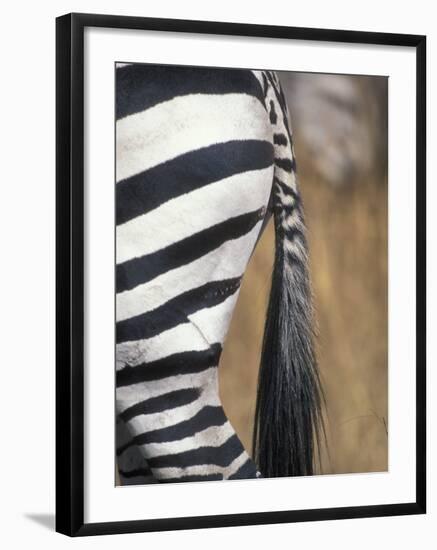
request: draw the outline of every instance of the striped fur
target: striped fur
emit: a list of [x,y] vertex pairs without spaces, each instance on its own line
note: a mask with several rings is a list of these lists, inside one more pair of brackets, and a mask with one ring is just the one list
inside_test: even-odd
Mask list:
[[[247,263],[268,216],[269,200],[272,194],[276,225],[280,230],[284,257],[305,266],[306,254],[302,218],[294,203],[299,200],[294,177],[294,160],[285,104],[275,73],[257,71],[171,67],[126,64],[117,68],[116,183],[117,255],[116,282],[116,354],[117,456],[122,483],[159,481],[163,482],[253,478],[260,476],[260,472],[242,445],[222,408],[218,390],[217,365]],[[297,270],[288,260],[283,267],[288,279],[300,284]],[[265,437],[261,426],[267,409],[258,406],[259,435]],[[267,476],[275,471],[267,467]]]

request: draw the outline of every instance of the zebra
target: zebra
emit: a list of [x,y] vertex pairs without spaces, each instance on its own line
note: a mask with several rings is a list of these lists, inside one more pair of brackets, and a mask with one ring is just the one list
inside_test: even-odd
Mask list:
[[[294,147],[287,106],[277,73],[270,71],[120,63],[116,65],[116,369],[117,461],[122,484],[243,479],[314,474],[314,455],[320,435],[322,392],[314,349],[313,323],[306,234],[301,197],[297,186]],[[246,266],[265,225],[273,214],[275,229],[275,260],[263,341],[257,393],[252,458],[244,448],[225,413],[219,397],[217,367]]]

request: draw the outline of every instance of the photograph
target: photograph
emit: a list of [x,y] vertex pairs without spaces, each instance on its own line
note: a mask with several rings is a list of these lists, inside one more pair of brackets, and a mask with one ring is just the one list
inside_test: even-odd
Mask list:
[[57,283],[56,428],[57,532],[78,536],[424,514],[426,509],[425,334],[425,108],[426,36],[421,35],[99,14],[70,14],[57,18]]
[[120,486],[168,483],[379,472],[388,471],[388,77],[382,76],[134,63],[125,60],[115,63],[115,335],[115,485]]

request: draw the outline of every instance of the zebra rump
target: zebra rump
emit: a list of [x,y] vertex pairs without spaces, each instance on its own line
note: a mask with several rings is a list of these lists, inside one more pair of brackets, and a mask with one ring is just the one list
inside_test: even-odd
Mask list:
[[[292,137],[285,99],[276,73],[268,71],[174,67],[133,63],[117,68],[116,259],[116,360],[117,458],[122,484],[256,478],[312,474],[321,421],[321,392],[313,346],[311,296],[308,274],[306,241],[301,200],[296,183]],[[220,398],[217,367],[246,266],[266,219],[268,204],[276,227],[276,256],[262,352],[255,417],[254,460],[248,454],[227,417]]]

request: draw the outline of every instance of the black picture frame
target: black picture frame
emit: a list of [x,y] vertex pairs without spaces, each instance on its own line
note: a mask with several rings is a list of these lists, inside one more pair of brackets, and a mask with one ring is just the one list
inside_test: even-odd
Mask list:
[[[56,531],[71,536],[77,536],[233,526],[416,514],[423,514],[426,510],[426,373],[426,187],[426,36],[291,27],[87,14],[67,14],[56,19],[56,153],[57,209],[56,268],[57,272],[56,307]],[[172,518],[100,523],[84,523],[84,287],[84,28],[99,27],[229,35],[398,46],[414,48],[416,52],[416,236],[416,343],[416,498],[414,502],[391,504],[319,509]]]

